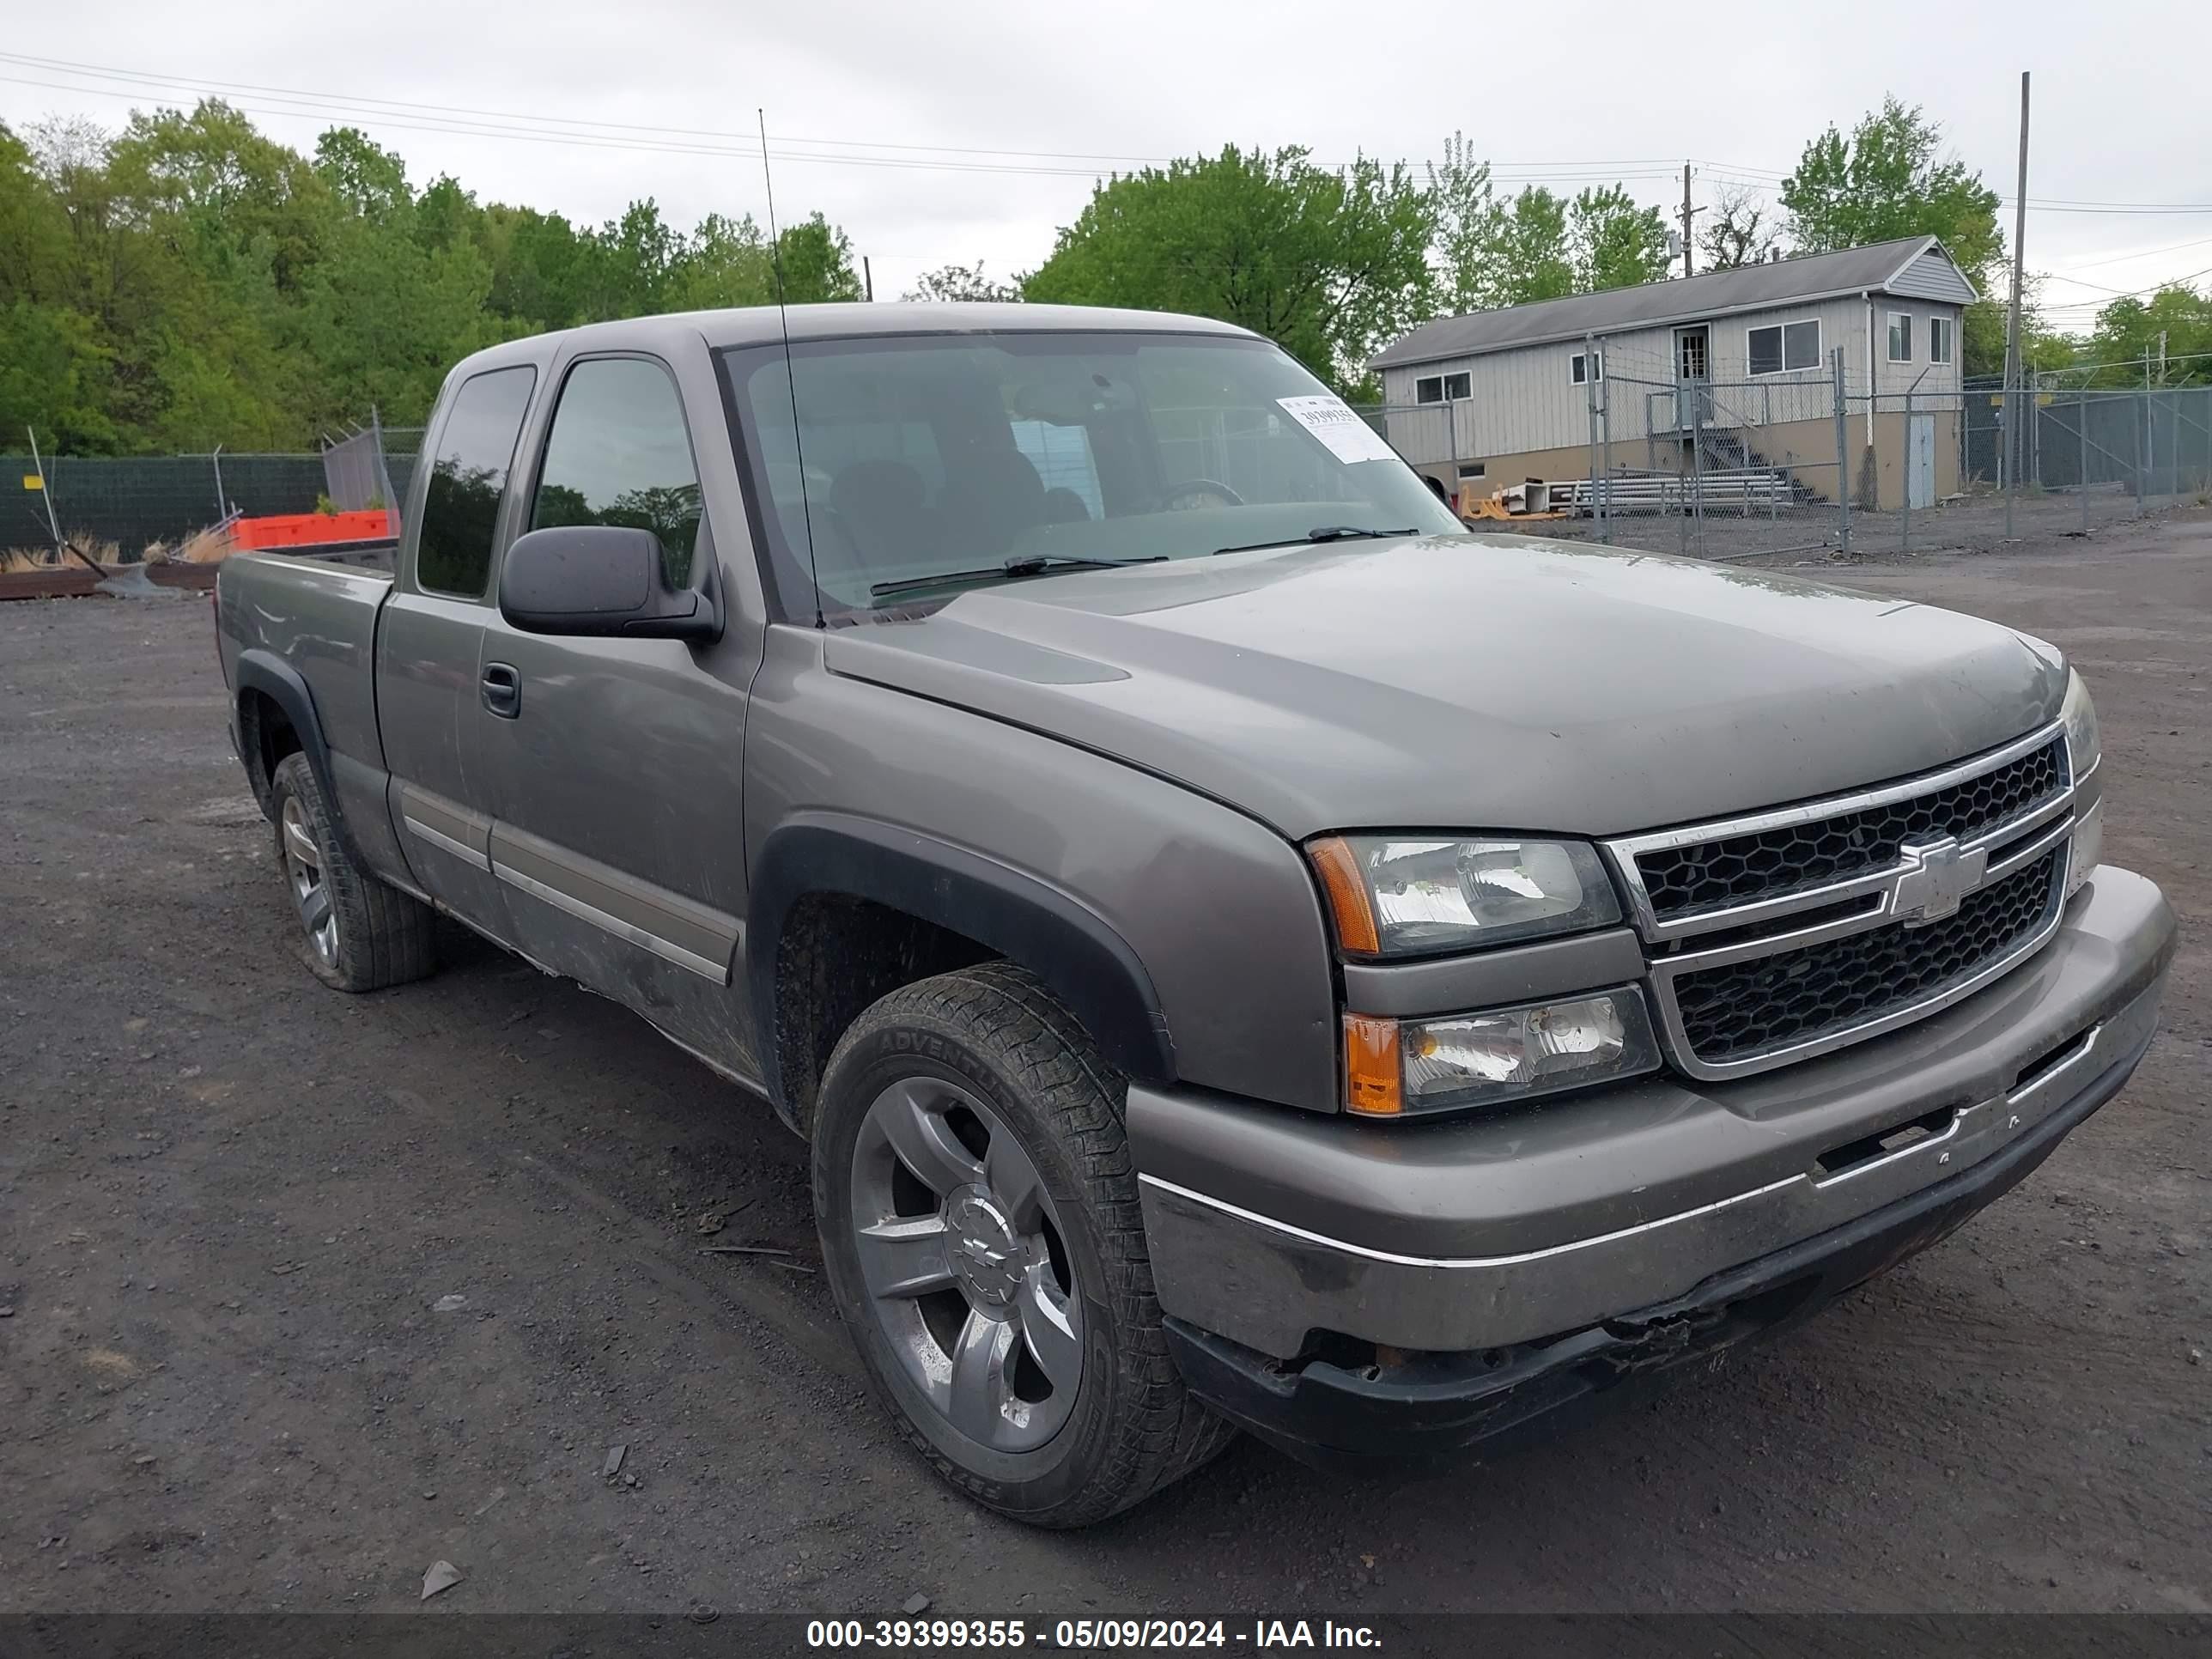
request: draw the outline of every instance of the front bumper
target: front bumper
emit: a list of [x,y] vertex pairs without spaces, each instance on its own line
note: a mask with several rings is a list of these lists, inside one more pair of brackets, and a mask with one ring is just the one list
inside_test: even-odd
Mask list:
[[1352,1368],[1317,1359],[1292,1372],[1242,1346],[1170,1318],[1166,1330],[1179,1367],[1192,1389],[1226,1416],[1304,1462],[1330,1468],[1432,1465],[1441,1456],[1510,1445],[1623,1382],[1649,1378],[1808,1317],[1842,1292],[1944,1237],[2037,1167],[2066,1134],[2123,1088],[2151,1038],[2145,1030],[2131,1052],[2119,1055],[2012,1142],[1976,1165],[1832,1231],[1713,1277],[1681,1297],[1547,1342],[1480,1353],[1424,1353],[1395,1364]]
[[1650,1369],[1646,1327],[1735,1328],[1751,1301],[1787,1286],[1790,1309],[1817,1302],[1940,1236],[2032,1169],[2065,1133],[2119,1088],[2150,1041],[2173,939],[2173,916],[2154,884],[2104,866],[2070,904],[2052,944],[1996,985],[1917,1026],[1782,1071],[1721,1085],[1653,1079],[1509,1115],[1429,1126],[1367,1124],[1132,1088],[1128,1115],[1156,1284],[1194,1388],[1248,1423],[1327,1386],[1330,1367],[1311,1358],[1344,1339],[1413,1353],[1419,1380],[1364,1381],[1352,1391],[1372,1406],[1376,1388],[1442,1390],[1454,1420],[1490,1418],[1476,1403],[1595,1359],[1611,1343],[1636,1350],[1626,1370]]

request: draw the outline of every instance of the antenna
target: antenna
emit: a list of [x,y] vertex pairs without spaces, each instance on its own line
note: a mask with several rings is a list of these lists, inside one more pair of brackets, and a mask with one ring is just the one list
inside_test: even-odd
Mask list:
[[763,108],[757,107],[770,236],[771,260],[793,428],[794,457],[799,474],[810,577],[815,590],[817,629],[825,627],[812,533],[796,386],[795,369],[792,352],[772,181]]

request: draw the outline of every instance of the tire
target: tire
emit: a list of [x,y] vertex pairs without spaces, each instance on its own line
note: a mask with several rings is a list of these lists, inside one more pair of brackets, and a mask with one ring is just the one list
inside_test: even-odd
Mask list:
[[[999,1513],[1042,1528],[1079,1528],[1120,1512],[1203,1465],[1234,1438],[1234,1431],[1188,1394],[1164,1343],[1121,1108],[1125,1086],[1072,1015],[1024,970],[995,962],[921,981],[884,995],[848,1029],[825,1068],[811,1142],[814,1197],[830,1285],[875,1388],[909,1441],[950,1484]],[[981,1175],[982,1198],[960,1182],[963,1153]],[[1003,1345],[1003,1362],[967,1364],[993,1340]],[[1017,1152],[1036,1186],[1029,1194],[1015,1166]],[[944,1269],[953,1283],[917,1294]]]
[[354,994],[420,980],[435,969],[434,914],[430,908],[360,869],[337,836],[321,787],[304,753],[294,752],[279,763],[271,778],[270,798],[277,862],[300,930],[299,948],[308,968],[326,985]]

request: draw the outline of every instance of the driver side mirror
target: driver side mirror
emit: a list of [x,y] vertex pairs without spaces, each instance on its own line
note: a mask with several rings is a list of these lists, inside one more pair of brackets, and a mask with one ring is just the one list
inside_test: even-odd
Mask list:
[[524,632],[564,636],[677,639],[702,644],[720,638],[723,625],[712,581],[713,560],[708,557],[707,591],[676,590],[667,582],[662,544],[653,532],[633,527],[588,525],[550,527],[527,532],[510,544],[501,569],[497,597],[501,617]]

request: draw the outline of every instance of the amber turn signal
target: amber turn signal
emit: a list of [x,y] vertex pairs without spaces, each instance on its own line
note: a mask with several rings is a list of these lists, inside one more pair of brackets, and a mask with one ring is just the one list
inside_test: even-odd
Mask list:
[[1403,1110],[1399,1023],[1395,1019],[1347,1013],[1343,1018],[1346,1077],[1345,1103],[1348,1111],[1370,1115],[1399,1115]]
[[1311,842],[1307,848],[1322,884],[1340,947],[1344,951],[1370,956],[1380,953],[1378,933],[1368,886],[1358,868],[1356,854],[1342,837],[1328,836]]

